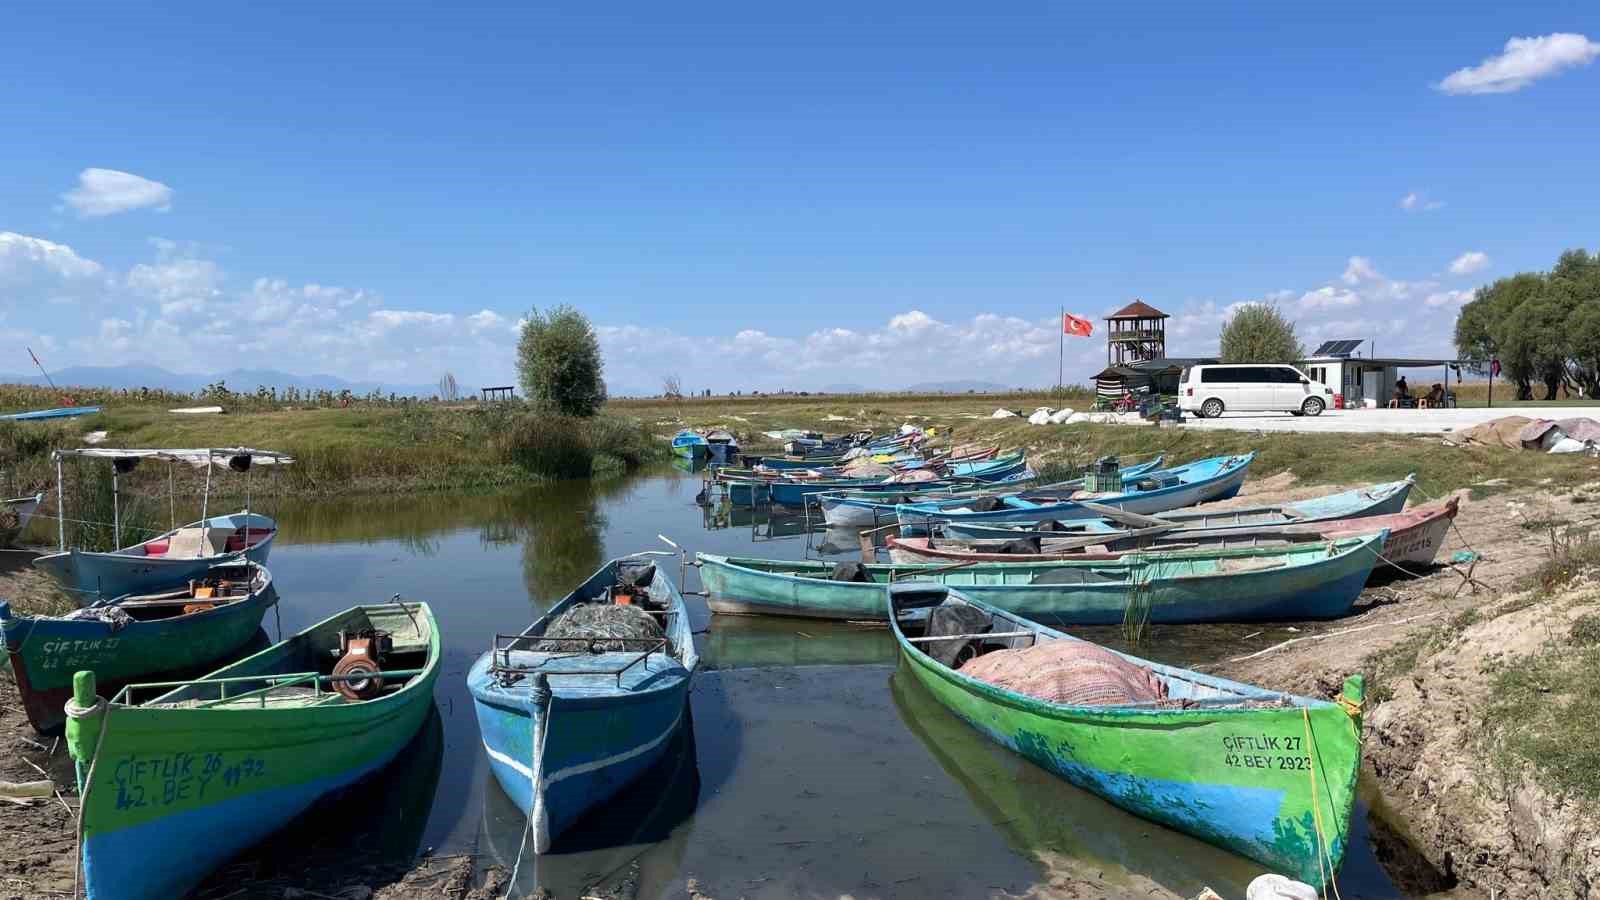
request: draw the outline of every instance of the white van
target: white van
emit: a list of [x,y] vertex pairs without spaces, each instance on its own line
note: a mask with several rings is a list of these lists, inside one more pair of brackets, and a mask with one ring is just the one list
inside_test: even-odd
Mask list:
[[1333,403],[1333,388],[1311,379],[1293,366],[1274,364],[1236,364],[1232,365],[1197,365],[1186,369],[1179,387],[1179,408],[1200,417],[1218,417],[1225,411],[1285,411],[1295,415],[1317,416]]

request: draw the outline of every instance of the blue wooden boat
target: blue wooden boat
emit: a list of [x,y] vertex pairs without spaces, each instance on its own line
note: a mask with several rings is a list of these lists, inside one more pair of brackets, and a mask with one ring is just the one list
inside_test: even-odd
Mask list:
[[74,417],[95,414],[100,412],[102,408],[98,406],[74,407],[56,408],[0,415],[0,420],[24,421]]
[[199,577],[218,564],[243,559],[265,564],[277,531],[274,519],[257,513],[241,512],[207,518],[169,531],[140,543],[110,552],[90,552],[73,549],[36,557],[32,564],[59,582],[82,605],[91,605],[99,600],[128,594],[157,592]]
[[[1205,509],[1177,510],[1161,513],[1159,519],[1176,527],[1168,535],[1180,535],[1188,531],[1210,531],[1241,530],[1392,515],[1403,510],[1415,481],[1414,473],[1405,479],[1288,503],[1212,510]],[[1078,534],[1098,533],[1111,534],[1127,531],[1133,523],[1101,517],[1052,522],[1052,528],[1042,529],[1031,527],[1039,523],[1015,525],[991,525],[978,522],[947,520],[938,529],[944,536],[968,540],[1003,539],[1009,540],[1035,536],[1045,540]]]
[[249,483],[246,487],[247,507],[237,514],[207,516],[213,471],[218,467],[251,476],[256,466],[292,464],[293,457],[272,451],[245,448],[163,449],[122,449],[88,447],[55,451],[57,508],[65,509],[63,459],[69,456],[105,460],[112,463],[113,535],[121,534],[119,477],[146,461],[182,464],[207,470],[201,519],[144,541],[107,552],[67,548],[64,511],[58,519],[58,552],[37,557],[32,564],[58,581],[82,605],[127,594],[149,593],[178,587],[190,579],[199,577],[215,564],[242,559],[265,564],[277,530],[274,519],[248,511]]
[[991,460],[957,464],[958,473],[942,475],[933,480],[895,484],[882,477],[860,478],[838,477],[805,478],[793,477],[749,477],[726,472],[719,475],[727,490],[730,502],[735,506],[763,506],[769,504],[801,508],[809,502],[808,498],[825,492],[852,489],[903,489],[914,492],[941,490],[960,483],[996,483],[1026,478],[1027,466],[1025,456],[1019,451],[1007,456]]
[[[1154,471],[1125,483],[1123,493],[1097,494],[1084,498],[1103,508],[1108,507],[1140,514],[1153,514],[1233,497],[1243,484],[1254,457],[1253,453],[1204,459],[1179,467]],[[1031,498],[1021,495],[997,498],[996,508],[980,511],[961,499],[925,504],[901,504],[896,507],[896,515],[904,533],[924,533],[931,524],[950,522],[993,524],[1030,524],[1049,519],[1060,520],[1099,518],[1102,514],[1074,500],[1049,497]]]
[[[560,834],[590,810],[602,805],[658,761],[687,719],[687,696],[698,661],[687,611],[677,587],[652,564],[632,557],[612,561],[519,635],[497,636],[492,648],[474,663],[467,676],[490,769],[509,798],[529,817],[534,852],[544,854]],[[657,619],[665,639],[546,637],[546,630],[556,617],[581,604],[637,605]]]
[[[995,488],[1006,484],[1009,479],[963,489],[946,485],[928,492],[930,496],[907,500],[908,492],[888,489],[831,491],[818,495],[817,503],[821,506],[826,523],[831,527],[873,527],[897,521],[896,507],[907,502],[925,503],[946,500],[971,500],[985,495],[996,496]],[[1052,496],[1052,492],[1059,492],[1062,497],[1083,489],[1083,478],[1069,481],[1027,490],[1026,495],[1032,497]],[[1144,475],[1160,468],[1165,457],[1159,456],[1152,460],[1123,469],[1123,475],[1130,478]],[[1019,480],[1026,477],[1020,473],[1015,478]]]
[[63,705],[71,695],[74,672],[92,670],[102,686],[118,686],[146,676],[195,670],[224,660],[249,643],[256,634],[266,611],[278,600],[270,574],[263,566],[241,562],[211,566],[202,576],[179,589],[152,595],[128,595],[64,616],[13,616],[8,603],[0,599],[0,631],[30,723],[41,733],[57,733],[64,723]]
[[696,556],[709,607],[715,613],[776,615],[853,620],[885,620],[884,585],[893,581],[930,581],[949,586],[1008,612],[1056,626],[1121,624],[1134,597],[1139,597],[1152,623],[1181,624],[1216,622],[1285,621],[1334,618],[1348,614],[1378,559],[1387,531],[1380,529],[1366,535],[1273,547],[1127,553],[1113,559],[919,565],[862,565],[859,580],[837,580],[834,562],[734,558],[703,553]]
[[672,437],[671,447],[673,455],[694,461],[704,461],[708,459],[710,454],[709,444],[704,436],[689,430],[682,430]]

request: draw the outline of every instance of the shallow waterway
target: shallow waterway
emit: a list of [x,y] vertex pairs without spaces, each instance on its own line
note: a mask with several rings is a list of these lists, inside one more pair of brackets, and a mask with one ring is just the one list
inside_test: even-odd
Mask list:
[[[912,678],[896,673],[894,644],[886,628],[803,621],[709,616],[702,599],[689,597],[704,661],[692,693],[692,730],[641,784],[558,842],[555,854],[519,858],[525,822],[488,772],[463,674],[497,632],[517,632],[610,557],[667,547],[656,536],[664,534],[688,550],[788,558],[859,558],[854,534],[806,533],[804,520],[775,522],[748,511],[720,512],[697,505],[701,476],[669,470],[610,481],[561,483],[507,494],[284,503],[261,510],[278,517],[282,533],[269,561],[281,594],[281,628],[286,635],[350,604],[382,602],[395,594],[431,603],[443,631],[445,658],[436,696],[438,714],[398,762],[354,797],[362,812],[306,820],[274,842],[273,853],[344,852],[352,863],[419,852],[476,854],[482,864],[517,868],[516,897],[544,887],[557,897],[577,897],[592,887],[638,897],[682,896],[689,878],[710,897],[962,897],[1021,894],[1058,879],[1088,879],[1138,892],[1146,879],[1188,897],[1208,885],[1225,897],[1242,898],[1259,865],[1122,812],[983,738],[936,703]],[[1170,663],[1191,664],[1222,656],[1252,629],[1162,627],[1138,652]],[[1339,882],[1343,897],[1401,897],[1374,855],[1362,806]],[[1117,629],[1093,629],[1083,635],[1115,644]],[[675,561],[661,567],[679,578]]]

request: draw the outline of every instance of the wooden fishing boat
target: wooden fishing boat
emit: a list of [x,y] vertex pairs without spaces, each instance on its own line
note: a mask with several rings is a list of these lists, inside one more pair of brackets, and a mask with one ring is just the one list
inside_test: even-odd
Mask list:
[[88,900],[164,900],[184,895],[217,866],[291,821],[322,797],[379,771],[405,747],[432,711],[441,642],[433,615],[426,603],[401,603],[397,597],[393,603],[352,607],[280,643],[196,680],[129,685],[107,700],[97,696],[93,672],[78,672],[67,714],[66,743],[76,763],[81,801],[82,862]]
[[[830,491],[819,494],[816,501],[821,508],[825,522],[830,526],[875,527],[897,521],[897,506],[907,503],[926,503],[947,500],[973,499],[983,495],[997,496],[996,487],[1010,482],[1003,480],[998,482],[948,486],[912,497],[909,492],[901,490],[852,490]],[[1084,488],[1082,478],[1026,490],[1028,497],[1049,496],[1058,490],[1061,496],[1068,496]],[[1152,460],[1122,470],[1125,477],[1134,478],[1159,469],[1165,457],[1158,456]],[[1024,491],[1004,491],[1022,496]]]
[[34,514],[43,502],[44,494],[40,492],[32,496],[14,498],[0,501],[0,547],[7,547],[27,528]]
[[1450,530],[1459,508],[1460,496],[1453,496],[1440,503],[1429,504],[1401,512],[1359,519],[1285,526],[1286,530],[1300,532],[1319,532],[1330,538],[1346,537],[1367,529],[1382,528],[1389,532],[1381,551],[1381,565],[1402,568],[1432,566]]
[[[626,558],[612,561],[519,635],[496,636],[491,650],[477,659],[467,676],[490,769],[505,792],[529,818],[534,851],[541,854],[586,811],[603,804],[656,762],[687,718],[687,697],[698,660],[686,606],[672,581],[647,561]],[[638,605],[658,622],[665,638],[547,637],[546,630],[556,617],[584,604]]]
[[1177,624],[1211,622],[1286,621],[1340,617],[1349,612],[1375,564],[1386,533],[1380,530],[1362,536],[1278,547],[1123,554],[1113,559],[928,565],[836,564],[823,562],[755,559],[696,554],[700,575],[711,611],[726,614],[759,614],[854,620],[882,620],[887,616],[882,586],[893,581],[929,581],[957,588],[1009,612],[1058,626],[1119,624],[1135,601],[1148,609],[1149,622]]
[[188,465],[207,470],[201,519],[139,543],[108,552],[92,552],[66,547],[65,512],[58,519],[59,551],[33,559],[33,565],[57,580],[82,605],[126,594],[151,593],[174,588],[200,576],[216,564],[242,558],[265,564],[276,532],[276,522],[269,517],[250,512],[247,481],[245,510],[220,517],[207,515],[212,473],[218,467],[246,474],[247,479],[257,466],[291,464],[293,457],[272,451],[246,448],[171,449],[120,449],[89,447],[55,451],[58,508],[64,508],[62,461],[68,456],[104,459],[113,465],[113,534],[121,533],[119,478],[145,460]]
[[674,435],[671,442],[671,449],[674,456],[695,461],[706,461],[710,454],[710,447],[705,437],[693,431],[683,430]]
[[[1157,526],[1118,532],[1070,536],[1041,540],[1036,545],[1030,540],[968,540],[920,536],[900,537],[891,535],[884,540],[890,561],[896,565],[942,563],[1092,560],[1116,559],[1127,553],[1164,553],[1181,551],[1277,547],[1328,540],[1328,536],[1314,527],[1297,530],[1272,527],[1191,532]],[[1382,526],[1374,525],[1365,529],[1364,534]]]
[[[961,590],[910,582],[881,588],[904,665],[939,702],[980,732],[1074,784],[1140,816],[1256,860],[1281,873],[1321,888],[1338,868],[1346,851],[1359,767],[1364,680],[1358,674],[1347,679],[1338,702],[1282,694],[1122,654],[1116,656],[1149,672],[1165,693],[1165,700],[1113,705],[1074,705],[1044,700],[973,677],[934,658],[975,658],[997,650],[1014,650],[1077,639],[1002,610]],[[979,622],[951,635],[947,627],[930,627],[934,609],[965,606],[963,620]]]
[[256,634],[265,613],[278,599],[269,572],[262,566],[242,561],[215,565],[183,588],[155,595],[127,595],[66,616],[13,616],[8,603],[0,599],[0,630],[30,724],[41,733],[57,733],[64,723],[63,706],[71,695],[74,672],[93,670],[101,687],[120,686],[134,679],[193,670],[222,661],[246,646]]
[[731,433],[722,429],[715,429],[705,435],[709,461],[721,464],[728,464],[736,461],[739,455],[739,446],[736,437]]
[[[1416,479],[1414,473],[1405,479],[1288,503],[1224,508],[1177,509],[1159,513],[1159,520],[1184,529],[1253,528],[1267,526],[1283,526],[1389,515],[1403,510]],[[1153,524],[1137,514],[1050,521],[1049,529],[1038,528],[1036,523],[994,525],[962,520],[947,520],[937,528],[941,535],[952,538],[1012,540],[1021,537],[1058,538],[1072,533],[1113,532]]]
[[935,523],[952,522],[979,522],[985,524],[1032,523],[1047,519],[1099,518],[1101,514],[1083,505],[1079,500],[1088,500],[1100,506],[1144,514],[1158,513],[1231,497],[1237,494],[1246,477],[1255,453],[1209,458],[1171,469],[1156,470],[1127,481],[1121,493],[1084,493],[1071,499],[1011,497],[999,498],[995,509],[977,510],[961,499],[927,504],[903,504],[896,507],[897,520],[903,529],[925,530]]
[[13,413],[0,415],[0,420],[25,421],[75,417],[96,414],[102,410],[100,406],[82,406],[80,407],[66,407]]

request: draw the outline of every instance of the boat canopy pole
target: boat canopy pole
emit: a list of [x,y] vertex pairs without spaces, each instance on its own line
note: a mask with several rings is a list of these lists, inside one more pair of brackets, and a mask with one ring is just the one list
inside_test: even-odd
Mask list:
[[57,509],[58,531],[59,550],[63,552],[67,549],[65,543],[65,522],[63,476],[63,457],[57,450],[54,454],[57,472],[56,487],[58,505]]
[[113,547],[121,547],[120,530],[120,507],[119,476],[115,459],[113,465],[113,534],[112,539]]
[[209,493],[211,485],[213,462],[212,452],[208,447],[205,487],[202,503],[202,541],[205,546],[209,546],[209,537],[208,533],[209,525],[208,511]]
[[250,491],[254,466],[250,465],[246,470],[246,500],[244,508],[245,515],[244,520],[244,551],[247,558],[250,547]]
[[175,501],[175,487],[173,463],[169,461],[169,530],[176,530]]

